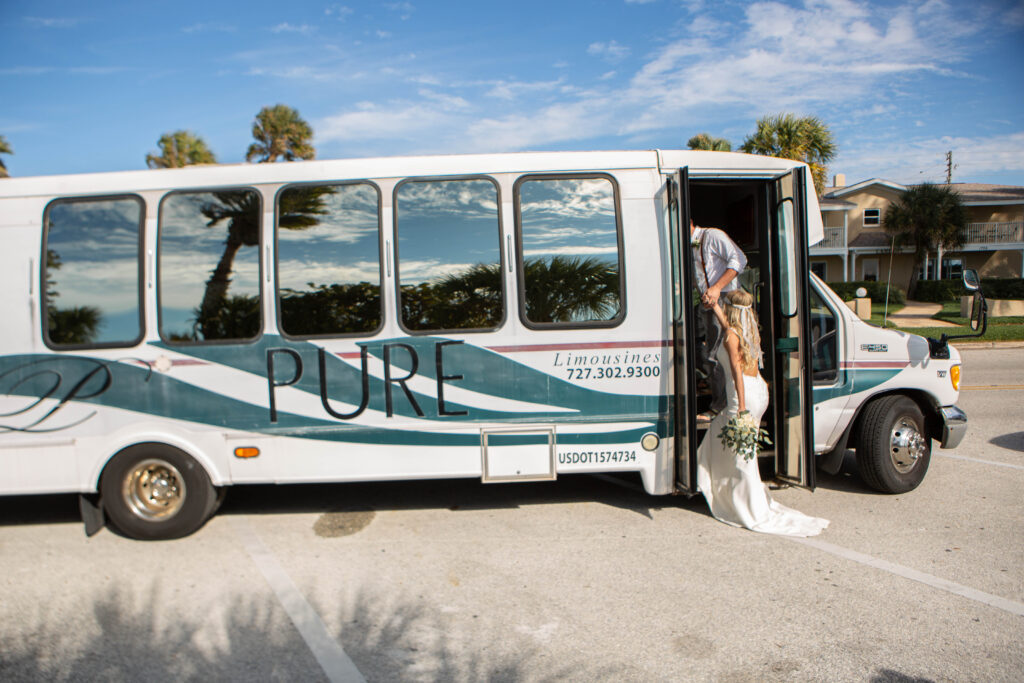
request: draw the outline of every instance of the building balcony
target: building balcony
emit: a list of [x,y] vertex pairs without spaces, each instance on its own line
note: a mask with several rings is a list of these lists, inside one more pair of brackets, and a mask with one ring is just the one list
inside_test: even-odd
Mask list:
[[820,250],[838,249],[842,249],[846,247],[844,239],[844,229],[841,227],[824,227],[824,239],[811,247],[810,249],[812,252]]
[[988,244],[1001,244],[1024,243],[1024,220],[1014,222],[989,222],[969,223],[963,233],[965,245]]
[[[997,249],[1004,245],[1014,248],[1024,247],[1024,221],[1013,221],[1011,222],[982,222],[968,223],[963,233],[964,239],[964,247],[974,251],[978,247]],[[840,227],[824,227],[824,240],[810,247],[811,253],[846,249],[846,247],[877,248],[890,247],[892,237],[880,230],[870,230],[862,231],[859,236],[848,245],[844,243],[844,230]]]

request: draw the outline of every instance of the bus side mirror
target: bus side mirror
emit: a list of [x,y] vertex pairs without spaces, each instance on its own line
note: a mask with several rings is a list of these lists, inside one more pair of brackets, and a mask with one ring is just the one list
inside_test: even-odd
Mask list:
[[969,291],[973,292],[969,321],[969,326],[973,334],[955,335],[943,334],[939,340],[929,339],[931,358],[948,358],[947,342],[954,339],[975,338],[984,336],[987,329],[987,305],[980,284],[980,280],[975,269],[964,269],[962,275],[964,287]]
[[970,324],[970,328],[975,331],[982,327],[985,311],[986,303],[980,290],[975,289],[972,302]]
[[980,287],[980,282],[977,273],[974,269],[965,269],[962,276],[964,285],[967,290],[977,292]]

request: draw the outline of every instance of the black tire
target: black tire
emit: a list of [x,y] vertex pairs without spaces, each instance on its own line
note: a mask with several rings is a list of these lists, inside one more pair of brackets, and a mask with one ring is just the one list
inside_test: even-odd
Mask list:
[[856,454],[858,470],[866,484],[876,490],[887,493],[904,493],[915,489],[922,481],[930,464],[931,441],[927,431],[924,415],[916,402],[907,396],[898,394],[884,397],[873,401],[866,406],[860,420]]
[[125,536],[141,540],[158,540],[178,538],[189,535],[201,527],[215,510],[217,499],[215,491],[203,467],[183,451],[165,444],[155,443],[141,443],[126,448],[114,456],[106,466],[100,480],[102,503],[108,521]]

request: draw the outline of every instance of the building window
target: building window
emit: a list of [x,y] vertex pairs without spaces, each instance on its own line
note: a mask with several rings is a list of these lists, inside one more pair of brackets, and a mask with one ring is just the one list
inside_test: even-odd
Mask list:
[[880,226],[880,209],[865,209],[863,215],[863,224],[865,227],[876,226]]
[[135,196],[59,199],[47,207],[44,218],[45,232],[43,282],[44,331],[47,342],[53,347],[114,346],[132,346],[142,339],[142,312],[140,266],[140,244],[145,210],[142,200]]
[[810,270],[821,279],[827,282],[827,263],[824,261],[810,261]]
[[277,197],[277,261],[280,326],[285,335],[300,336],[371,334],[382,326],[382,312],[379,223],[379,195],[376,187],[367,183],[325,185],[297,185],[284,188]]
[[563,325],[576,326],[617,324],[623,315],[623,277],[620,224],[617,212],[617,189],[612,179],[605,176],[578,177],[528,176],[518,180],[515,189],[519,235],[520,294],[523,320],[529,326]]
[[879,277],[879,262],[877,258],[871,258],[862,260],[862,271],[863,275],[862,280],[871,282],[878,281]]
[[926,269],[923,263],[918,269],[917,274],[919,279],[928,280],[939,279],[958,280],[962,277],[963,267],[963,260],[959,257],[944,257],[942,260],[940,276],[936,277],[935,270],[937,261],[933,258],[929,258]]
[[170,193],[161,202],[158,247],[160,335],[169,342],[178,343],[251,340],[258,337],[261,327],[260,263],[259,259],[261,203],[259,193],[250,188]]

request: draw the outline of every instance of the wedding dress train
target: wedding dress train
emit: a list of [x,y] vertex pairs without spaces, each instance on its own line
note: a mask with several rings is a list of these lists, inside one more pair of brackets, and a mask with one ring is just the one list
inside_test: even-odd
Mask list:
[[[808,516],[774,501],[761,481],[756,458],[747,460],[722,444],[719,434],[728,420],[738,412],[738,400],[728,354],[722,343],[717,352],[719,362],[726,368],[727,407],[711,423],[698,449],[697,483],[707,502],[714,517],[727,524],[744,527],[758,532],[802,537],[818,535],[829,524],[828,520]],[[758,425],[768,403],[768,387],[761,375],[751,376],[743,374],[746,408]]]

